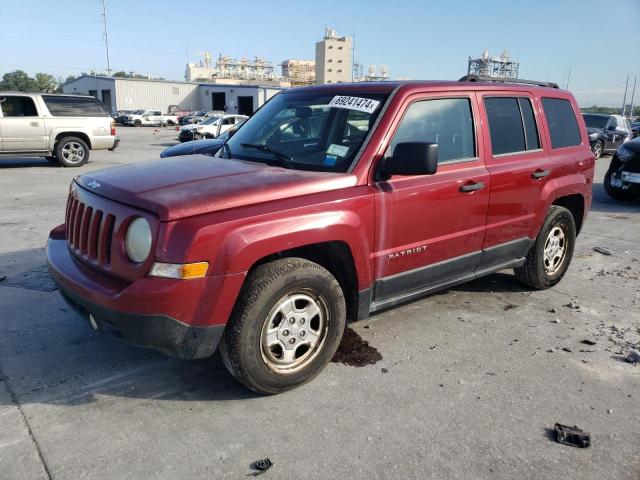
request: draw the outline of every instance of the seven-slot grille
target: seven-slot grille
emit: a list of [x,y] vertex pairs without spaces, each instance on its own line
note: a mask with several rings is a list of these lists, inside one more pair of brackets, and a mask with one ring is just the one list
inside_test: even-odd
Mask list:
[[116,217],[112,214],[95,208],[80,201],[75,195],[71,195],[68,202],[65,221],[67,236],[67,242],[74,253],[84,259],[101,266],[108,267],[111,261],[111,247]]

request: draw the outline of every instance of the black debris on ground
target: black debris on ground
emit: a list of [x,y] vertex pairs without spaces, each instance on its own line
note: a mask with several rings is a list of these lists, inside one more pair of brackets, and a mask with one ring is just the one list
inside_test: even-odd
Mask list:
[[590,434],[575,426],[571,427],[557,423],[554,425],[555,439],[559,443],[560,443],[581,448],[586,448],[590,446]]
[[251,469],[258,470],[251,475],[255,476],[259,475],[265,472],[273,466],[273,462],[268,458],[263,459],[259,460],[251,464]]
[[593,340],[587,339],[583,339],[585,340],[581,340],[579,343],[587,345],[596,345],[597,342]]
[[608,249],[601,247],[597,246],[593,248],[594,251],[606,256],[611,256],[612,254]]
[[341,363],[345,365],[359,367],[375,364],[383,358],[381,354],[357,333],[349,327],[346,327],[340,344],[332,359],[333,363]]

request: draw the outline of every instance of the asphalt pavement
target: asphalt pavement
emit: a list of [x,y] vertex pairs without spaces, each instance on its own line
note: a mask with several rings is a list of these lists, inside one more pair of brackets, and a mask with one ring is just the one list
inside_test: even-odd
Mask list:
[[[51,228],[63,222],[68,184],[77,173],[158,157],[160,150],[175,143],[176,132],[167,128],[118,128],[123,142],[115,152],[93,152],[90,164],[78,169],[61,169],[42,159],[0,159],[0,278],[6,277],[0,284],[0,479],[236,479],[252,474],[251,463],[268,457],[274,464],[261,478],[322,479],[516,479],[640,479],[640,366],[626,362],[625,355],[640,343],[640,202],[618,202],[606,196],[601,183],[610,158],[599,159],[594,187],[594,205],[580,236],[569,272],[554,289],[533,292],[516,283],[510,271],[498,273],[351,324],[352,330],[370,345],[371,363],[362,367],[333,362],[314,382],[282,395],[263,397],[248,392],[228,374],[217,356],[201,361],[179,361],[151,351],[128,346],[95,332],[69,309],[43,273],[45,241]],[[579,426],[591,434],[591,448],[581,449],[556,443],[551,430],[556,422]]]

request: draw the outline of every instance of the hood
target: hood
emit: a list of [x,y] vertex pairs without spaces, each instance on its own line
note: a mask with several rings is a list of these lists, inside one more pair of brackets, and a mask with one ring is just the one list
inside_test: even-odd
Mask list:
[[624,148],[637,156],[640,156],[640,137],[638,137],[634,139],[623,143],[619,148]]
[[190,124],[192,123],[185,125],[180,128],[180,131],[186,131],[195,129],[198,125],[196,124]]
[[288,169],[245,161],[224,159],[202,155],[191,155],[161,160],[157,160],[116,167],[79,176],[75,180],[78,185],[94,194],[155,213],[161,221],[166,221],[243,206],[349,187],[356,185],[356,175],[338,173],[314,172]]
[[199,154],[207,154],[211,155],[216,153],[220,149],[224,142],[224,140],[218,139],[205,139],[201,140],[196,140],[178,144],[168,148],[161,152],[160,157],[162,158],[176,156]]
[[590,135],[594,133],[599,133],[603,131],[603,129],[595,127],[587,127],[586,129],[588,134]]

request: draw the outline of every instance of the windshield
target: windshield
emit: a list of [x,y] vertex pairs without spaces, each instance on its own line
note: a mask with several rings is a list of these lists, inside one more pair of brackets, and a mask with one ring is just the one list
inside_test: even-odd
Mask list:
[[199,125],[207,125],[216,124],[220,119],[220,117],[210,117],[200,122]]
[[140,115],[144,113],[146,111],[144,110],[135,110],[137,111],[133,111],[132,114],[136,115]]
[[583,116],[587,127],[597,128],[602,129],[604,128],[609,118],[608,116],[594,115],[584,114]]
[[368,93],[358,92],[356,96],[338,95],[334,92],[325,90],[316,92],[291,92],[279,94],[273,98],[252,116],[228,141],[228,147],[219,156],[230,155],[235,158],[306,170],[344,172],[348,170],[383,106],[388,93]]

